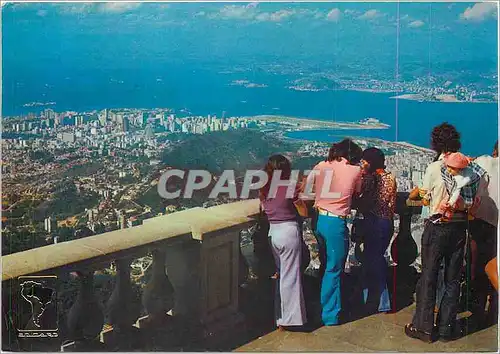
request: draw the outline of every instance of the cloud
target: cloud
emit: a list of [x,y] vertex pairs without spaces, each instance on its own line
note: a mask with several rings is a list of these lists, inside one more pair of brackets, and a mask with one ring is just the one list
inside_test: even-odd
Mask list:
[[131,3],[127,2],[110,2],[106,3],[102,3],[99,8],[99,11],[109,13],[121,13],[126,12],[137,9],[137,8],[141,6],[141,3],[135,2]]
[[1,0],[1,7],[7,9],[14,11],[19,10],[28,9],[26,8],[31,9],[35,7],[33,6],[37,6],[37,4],[26,2],[21,2],[5,1]]
[[415,28],[422,27],[424,24],[424,22],[420,20],[416,20],[411,22],[408,24],[408,27]]
[[334,8],[329,12],[328,13],[326,17],[329,21],[337,22],[340,20],[341,12],[338,8]]
[[482,21],[488,18],[488,17],[492,17],[496,14],[497,6],[495,3],[476,3],[471,7],[467,7],[467,9],[460,15],[460,19],[468,21],[478,21],[476,22]]
[[253,19],[256,15],[256,9],[257,5],[255,3],[251,3],[251,4],[243,6],[235,5],[227,5],[222,8],[216,15],[211,15],[210,18],[231,19],[237,19],[241,20],[246,19]]
[[260,4],[257,2],[254,2],[250,3],[247,5],[245,6],[248,8],[255,8]]
[[292,10],[284,9],[273,12],[259,12],[257,8],[259,3],[251,3],[247,5],[225,5],[220,11],[216,13],[207,14],[202,11],[197,13],[195,16],[206,16],[210,19],[235,20],[252,20],[262,22],[281,22],[292,17],[302,17],[309,16],[317,18],[319,13],[317,10],[313,11],[313,10],[304,9]]
[[317,19],[324,17],[325,15],[316,10],[302,9],[298,9],[296,10],[281,10],[274,12],[264,12],[260,13],[255,16],[255,20],[260,21],[281,22],[288,19],[292,17],[298,18],[311,17]]
[[365,13],[359,16],[358,15],[358,19],[363,20],[371,20],[376,18],[382,16],[381,12],[377,10],[373,9],[366,11]]
[[[65,14],[71,14],[86,15],[92,13],[119,14],[129,12],[135,10],[143,4],[137,2],[133,3],[125,2],[115,2],[99,3],[83,2],[79,3],[75,2],[76,3],[54,3],[53,6],[56,6],[59,12]],[[169,6],[168,4],[161,4],[160,7],[165,8]]]
[[255,19],[259,21],[263,21],[280,22],[294,15],[295,13],[294,11],[288,10],[281,10],[271,13],[261,13],[256,16]]
[[53,5],[57,8],[58,12],[64,14],[87,14],[93,12],[96,8],[96,4],[94,3],[54,3]]
[[261,13],[256,16],[255,17],[256,20],[261,21],[269,21],[271,17],[271,14],[269,13]]
[[324,16],[324,14],[317,10],[301,9],[294,11],[294,15],[298,17],[311,17],[316,19],[323,18]]

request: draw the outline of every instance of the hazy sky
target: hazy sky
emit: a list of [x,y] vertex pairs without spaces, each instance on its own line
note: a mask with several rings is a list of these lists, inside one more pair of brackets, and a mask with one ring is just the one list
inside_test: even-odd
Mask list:
[[397,34],[398,8],[397,3],[274,3],[115,3],[12,3],[2,6],[3,58],[4,71],[29,70],[60,70],[84,68],[128,67],[155,66],[169,60],[194,60],[232,64],[251,61],[292,62],[299,59],[316,64],[333,60],[344,65],[352,62],[376,64],[385,69],[393,68],[398,42],[401,62],[428,65],[429,59],[434,64],[464,61],[479,62],[490,59],[496,67],[497,45],[497,4],[490,3],[399,3],[399,38]]

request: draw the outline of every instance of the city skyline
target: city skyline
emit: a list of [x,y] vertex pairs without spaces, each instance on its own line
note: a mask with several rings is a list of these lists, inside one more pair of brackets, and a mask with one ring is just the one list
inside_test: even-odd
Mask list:
[[[407,191],[421,182],[425,166],[421,163],[433,157],[427,148],[431,128],[445,120],[455,125],[463,135],[463,151],[473,156],[488,153],[498,130],[497,39],[497,5],[488,3],[105,3],[2,3],[3,67],[3,159],[2,171],[6,195],[16,207],[9,207],[11,230],[16,235],[26,229],[33,234],[85,225],[101,232],[125,225],[124,218],[138,223],[157,214],[197,206],[229,202],[225,197],[209,203],[201,197],[189,203],[180,201],[167,205],[154,193],[160,173],[170,168],[205,168],[215,175],[231,167],[239,171],[260,166],[270,153],[284,152],[305,169],[311,162],[324,157],[332,141],[351,136],[364,148],[376,145],[388,153],[388,166],[398,178],[400,191]],[[70,199],[74,204],[69,211],[62,206]],[[469,117],[476,117],[482,124],[472,124]],[[418,122],[421,134],[413,134]]]
[[[428,267],[417,255],[422,244],[436,235],[426,233],[432,219],[423,207],[428,199],[437,204],[433,179],[443,151],[459,151],[477,162],[489,160],[498,137],[498,3],[348,2],[7,2],[1,2],[2,59],[1,222],[4,288],[2,334],[4,350],[119,351],[245,350],[248,341],[251,348],[331,350],[334,346],[343,350],[431,350],[397,339],[404,336],[401,321],[411,320],[413,284]],[[273,333],[270,340],[262,340],[270,327],[272,310],[271,278],[284,280],[289,265],[280,261],[273,266],[272,252],[300,261],[304,290],[308,323],[313,333]],[[320,286],[325,260],[321,250],[326,240],[334,259],[334,274],[346,273],[344,292],[351,297],[340,313],[350,324],[318,329],[324,293]],[[376,248],[379,273],[388,265],[387,282],[393,315],[359,317],[367,289],[363,284]],[[305,183],[311,170],[318,169],[324,178],[315,179],[315,202],[305,216],[297,200],[311,199],[312,179],[292,202],[276,200],[277,211],[268,210],[277,180],[269,179],[270,169],[281,173],[289,168],[292,181]],[[469,302],[469,292],[460,291],[469,333],[458,345],[444,344],[438,350],[495,348],[497,328],[476,327],[484,318]],[[57,283],[43,281],[18,293],[15,279],[38,274],[57,274]],[[268,222],[284,225],[283,238],[295,244],[293,254],[274,241],[278,232],[267,235]],[[470,176],[466,170],[456,173],[451,191]],[[326,235],[317,217],[325,226],[343,233]],[[488,172],[478,190],[496,177]],[[25,332],[31,325],[51,332]],[[409,195],[425,195],[423,199],[409,200]],[[297,231],[286,235],[293,221]],[[358,329],[367,333],[359,342]],[[265,249],[269,238],[274,251]]]

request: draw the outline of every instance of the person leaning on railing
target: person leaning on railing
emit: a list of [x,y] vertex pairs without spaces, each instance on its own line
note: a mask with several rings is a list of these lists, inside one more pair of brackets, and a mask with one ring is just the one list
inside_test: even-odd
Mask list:
[[[497,322],[498,291],[491,291],[490,284],[497,290],[498,286],[498,277],[496,269],[496,256],[498,213],[498,143],[496,143],[492,156],[484,155],[472,160],[470,166],[478,176],[479,181],[466,190],[470,197],[465,196],[471,206],[468,211],[468,229],[471,236],[470,244],[471,258],[470,256],[471,282],[469,287],[472,291],[473,314],[476,321],[482,325]],[[437,301],[435,305],[439,306],[444,289],[440,290],[438,281]],[[410,194],[410,199],[419,199],[419,189],[415,188]],[[490,299],[490,306],[487,312],[484,311],[488,295]],[[447,180],[451,190],[454,183],[449,176]],[[424,200],[428,206],[428,200]],[[487,270],[488,262],[490,262]]]
[[[422,199],[419,193],[419,188],[415,187],[410,193],[408,198],[407,205],[421,206],[422,210],[420,215],[423,220],[424,224],[427,223],[429,217],[430,201],[427,199]],[[438,313],[444,291],[444,260],[441,261],[438,277],[436,291],[436,298],[434,312]]]
[[[394,228],[393,221],[396,204],[397,186],[395,176],[386,170],[384,153],[378,148],[368,148],[362,154],[363,181],[374,178],[373,191],[362,190],[362,194],[372,199],[371,207],[363,212],[363,221],[366,232],[364,240],[363,285],[363,293],[365,306],[367,313],[382,312],[387,312],[391,310],[391,306],[387,282],[387,263],[384,255],[392,237]],[[372,184],[363,182],[363,187]]]
[[[460,135],[454,126],[444,123],[433,129],[431,136],[431,145],[436,154],[436,159],[427,167],[423,182],[418,192],[423,201],[429,208],[429,218],[425,225],[422,237],[421,255],[422,261],[422,272],[416,288],[416,308],[412,323],[405,325],[405,335],[428,342],[436,340],[438,336],[443,340],[450,340],[456,337],[457,333],[455,322],[458,309],[460,290],[460,281],[466,236],[467,216],[465,210],[455,210],[452,220],[443,220],[439,212],[439,207],[449,194],[442,175],[443,159],[446,153],[459,151],[461,147]],[[439,310],[437,330],[434,326],[434,309],[436,301],[436,293],[438,274],[443,258],[445,262],[444,275],[445,282],[443,296]]]
[[277,282],[275,296],[276,324],[280,330],[297,329],[306,324],[307,320],[302,280],[302,270],[301,266],[304,248],[307,248],[304,242],[297,212],[294,202],[298,199],[298,188],[290,199],[287,195],[288,186],[282,185],[277,188],[275,195],[270,195],[275,191],[271,191],[272,177],[274,173],[280,171],[280,179],[287,182],[291,177],[291,165],[288,159],[281,155],[273,155],[269,159],[264,169],[268,176],[268,183],[258,192],[262,207],[269,221],[269,234],[271,242],[271,247],[276,266],[276,272],[274,276]]
[[348,249],[348,237],[347,218],[351,211],[353,196],[361,191],[361,167],[349,164],[351,152],[357,150],[356,145],[349,138],[333,145],[329,152],[327,160],[319,163],[314,167],[313,172],[308,176],[307,185],[313,185],[315,192],[315,206],[318,211],[318,217],[316,233],[320,250],[325,255],[325,271],[322,278],[321,289],[322,320],[325,325],[330,326],[340,324],[342,307],[341,298],[341,282],[340,278],[343,271]]
[[[323,239],[317,235],[318,209],[312,200],[306,200],[306,204],[308,207],[308,215],[311,219],[311,229],[317,241],[319,250],[318,254],[319,254],[320,265],[319,270],[319,276],[321,280],[325,272],[326,264],[326,254]],[[360,146],[355,143],[350,139],[344,139],[339,144],[347,149],[347,159],[350,165],[359,166],[361,161],[363,150]],[[355,205],[359,198],[355,198],[352,202],[352,209],[358,209],[359,205]],[[302,184],[304,188],[307,184],[307,177]],[[330,155],[328,155],[324,161],[329,162]],[[300,191],[304,193],[304,190]]]

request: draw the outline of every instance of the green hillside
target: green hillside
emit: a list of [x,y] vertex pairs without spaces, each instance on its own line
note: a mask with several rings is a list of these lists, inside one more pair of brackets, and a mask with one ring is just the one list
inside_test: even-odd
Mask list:
[[269,156],[276,153],[281,153],[283,154],[296,151],[294,146],[290,143],[271,138],[258,131],[249,129],[242,129],[238,130],[219,132],[214,132],[202,135],[192,135],[187,138],[175,148],[164,153],[161,160],[166,164],[174,168],[185,169],[204,169],[209,171],[214,174],[220,174],[223,170],[230,169],[234,169],[238,174],[248,169],[262,168]]

